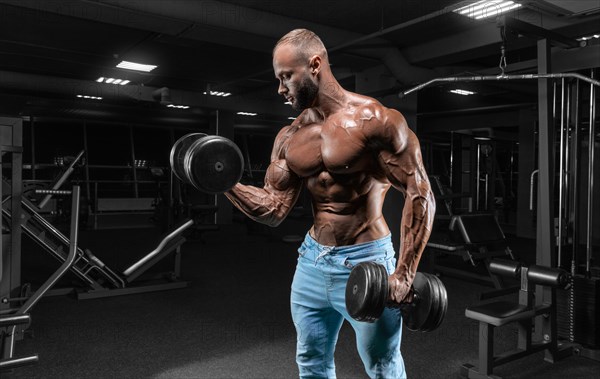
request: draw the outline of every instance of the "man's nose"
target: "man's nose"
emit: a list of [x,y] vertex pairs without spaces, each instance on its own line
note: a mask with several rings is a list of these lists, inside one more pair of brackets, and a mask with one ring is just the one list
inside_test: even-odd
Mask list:
[[278,93],[279,95],[283,95],[288,92],[288,91],[287,87],[283,85],[280,81],[278,89]]

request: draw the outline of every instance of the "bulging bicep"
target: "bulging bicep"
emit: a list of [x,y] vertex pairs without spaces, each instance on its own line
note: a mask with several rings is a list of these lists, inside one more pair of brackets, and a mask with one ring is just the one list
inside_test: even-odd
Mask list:
[[298,189],[301,183],[301,181],[295,173],[291,171],[285,159],[279,159],[272,162],[268,167],[265,178],[265,184],[266,188],[271,188],[276,191],[285,192]]

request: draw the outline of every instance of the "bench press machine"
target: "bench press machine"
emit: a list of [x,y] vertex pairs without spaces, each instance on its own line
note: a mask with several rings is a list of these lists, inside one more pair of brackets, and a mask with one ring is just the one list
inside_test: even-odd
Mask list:
[[16,368],[37,363],[39,359],[37,354],[32,356],[16,358],[14,357],[15,343],[18,336],[21,336],[31,323],[31,318],[29,312],[33,307],[74,264],[76,257],[78,237],[79,211],[79,198],[80,190],[79,186],[74,186],[72,191],[38,190],[39,193],[58,195],[71,195],[72,199],[72,207],[69,244],[69,251],[63,263],[26,302],[15,311],[7,314],[0,314],[0,372],[10,371]]
[[[180,270],[180,259],[181,245],[187,240],[181,235],[184,231],[194,225],[194,220],[185,220],[164,237],[155,248],[123,273],[118,273],[114,271],[88,249],[76,248],[76,260],[69,269],[83,284],[82,288],[77,288],[75,292],[78,299],[86,299],[130,294],[187,287],[189,282],[179,280]],[[64,235],[41,215],[33,204],[22,198],[22,216],[20,220],[21,229],[33,240],[52,256],[61,262],[66,262],[70,239]],[[175,254],[174,270],[169,274],[166,282],[150,284],[141,283],[137,280],[155,264],[171,254]],[[12,208],[6,204],[2,210],[4,219],[12,220]],[[73,287],[62,290],[57,290],[56,294],[66,294],[74,291]],[[20,299],[8,298],[1,301],[12,302]]]

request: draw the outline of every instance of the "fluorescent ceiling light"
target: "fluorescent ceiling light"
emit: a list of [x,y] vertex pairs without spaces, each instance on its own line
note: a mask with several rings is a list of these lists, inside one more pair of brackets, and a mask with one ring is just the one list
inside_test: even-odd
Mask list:
[[138,71],[149,72],[153,70],[159,66],[138,63],[126,61],[122,61],[115,67],[125,69],[134,70]]
[[190,107],[186,105],[180,105],[168,104],[167,107],[172,108],[184,109],[188,109]]
[[90,99],[95,100],[101,100],[104,98],[96,96],[82,95],[77,95],[78,98]]
[[125,85],[131,82],[128,80],[118,79],[112,78],[98,77],[100,78],[96,79],[96,82],[103,83],[119,85]]
[[492,140],[488,137],[474,137],[475,140],[486,141]]
[[237,112],[238,115],[252,116],[256,116],[257,114],[258,113],[246,112]]
[[473,19],[483,19],[499,15],[507,12],[522,6],[522,5],[513,1],[497,0],[481,0],[457,9],[454,12]]
[[206,92],[206,91],[202,93],[206,95],[208,95],[206,94],[213,96],[226,97],[231,95],[231,93],[226,92],[214,91],[210,91]]
[[471,91],[459,89],[454,89],[449,91],[449,92],[456,94],[463,95],[467,96],[468,95],[472,95],[476,93]]
[[595,35],[584,36],[577,39],[579,41],[584,41],[593,39],[597,39],[600,38],[600,34],[593,34]]

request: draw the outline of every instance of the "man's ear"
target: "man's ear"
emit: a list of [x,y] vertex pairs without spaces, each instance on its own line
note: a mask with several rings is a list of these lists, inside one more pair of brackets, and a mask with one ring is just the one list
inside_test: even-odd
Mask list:
[[319,55],[315,55],[310,58],[309,63],[310,70],[311,74],[315,75],[316,77],[320,71],[322,67],[322,60],[320,56]]

